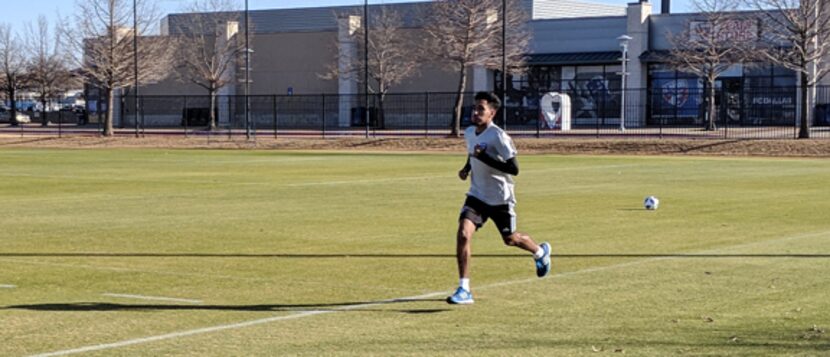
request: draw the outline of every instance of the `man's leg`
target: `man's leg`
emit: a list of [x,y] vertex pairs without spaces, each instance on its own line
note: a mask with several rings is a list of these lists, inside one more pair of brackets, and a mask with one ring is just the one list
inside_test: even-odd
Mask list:
[[550,258],[551,250],[550,244],[546,242],[538,244],[527,234],[516,231],[516,217],[512,205],[505,205],[497,208],[497,212],[492,217],[502,235],[503,240],[506,245],[517,247],[532,253],[535,262],[536,272],[538,277],[544,277],[549,273],[551,266],[551,262]]
[[472,304],[474,301],[470,289],[469,284],[472,236],[476,229],[476,225],[470,219],[462,217],[459,221],[457,236],[457,260],[459,276],[459,286],[453,295],[447,298],[447,302],[451,304]]
[[476,229],[475,223],[465,217],[459,220],[457,236],[457,260],[459,276],[460,279],[469,279],[469,266],[471,258],[471,245],[473,234]]
[[502,237],[506,245],[518,247],[532,253],[535,262],[537,277],[545,277],[550,272],[551,266],[551,259],[550,261],[551,248],[549,243],[545,242],[541,244],[536,244],[529,235],[519,232],[516,232]]
[[532,240],[530,236],[524,233],[519,232],[515,232],[511,234],[503,237],[504,243],[509,246],[515,246],[532,253],[535,253],[539,250],[540,246]]

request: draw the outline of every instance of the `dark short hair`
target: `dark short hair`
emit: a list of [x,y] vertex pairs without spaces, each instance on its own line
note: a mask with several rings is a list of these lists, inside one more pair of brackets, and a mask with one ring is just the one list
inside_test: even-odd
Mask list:
[[491,92],[478,92],[475,96],[475,101],[484,100],[488,102],[495,111],[499,110],[502,104],[500,98]]

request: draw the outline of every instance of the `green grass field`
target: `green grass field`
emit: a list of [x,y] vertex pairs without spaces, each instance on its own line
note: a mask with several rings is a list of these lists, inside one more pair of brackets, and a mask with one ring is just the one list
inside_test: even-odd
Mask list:
[[[462,307],[446,305],[444,298],[457,284],[454,237],[458,212],[468,185],[454,177],[464,160],[461,154],[392,154],[242,151],[88,150],[0,150],[0,356],[45,354],[246,356],[251,355],[458,355],[462,356],[549,355],[695,355],[830,355],[830,228],[830,160],[662,157],[520,156],[522,173],[517,177],[519,229],[554,246],[554,273],[549,278],[535,279],[532,259],[519,250],[504,246],[490,222],[475,237],[472,284],[477,304]],[[662,199],[659,211],[644,211],[641,200],[651,194]]]

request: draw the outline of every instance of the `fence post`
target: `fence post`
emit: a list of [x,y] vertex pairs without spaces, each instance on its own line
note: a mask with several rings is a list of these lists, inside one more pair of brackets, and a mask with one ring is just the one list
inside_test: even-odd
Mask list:
[[[728,130],[729,124],[728,115],[724,114],[723,116],[724,134],[724,139],[728,139]],[[722,94],[721,102],[722,107],[723,106],[725,102],[725,98],[723,95],[724,92],[722,88],[721,90],[722,90],[721,96]],[[707,111],[708,113],[708,109],[707,107]]]
[[232,141],[233,127],[233,117],[232,100],[233,96],[231,95],[226,95],[227,99],[228,103],[227,102],[228,114],[228,139]]
[[251,128],[251,136],[254,141],[256,141],[257,131],[257,121],[254,116],[251,102],[250,98],[246,95],[246,107],[248,111],[249,115],[249,121]]
[[321,115],[322,121],[322,138],[325,139],[326,137],[326,112],[325,108],[326,104],[326,96],[325,94],[321,94],[322,103],[321,108],[322,106],[322,117]]
[[183,108],[182,112],[184,127],[184,133],[185,137],[188,137],[188,127],[187,106],[187,95],[183,96]]
[[[375,116],[375,120],[374,125],[371,125],[372,129],[372,138],[376,138],[377,134],[376,133],[379,122],[378,123],[379,115],[379,111],[375,111],[376,115]],[[371,96],[372,103],[371,104],[375,107],[379,106],[378,105],[377,95],[375,96]],[[369,121],[370,125],[371,123],[371,117],[372,111],[369,106],[367,109]]]
[[58,120],[59,138],[63,137],[62,136],[62,121],[63,111],[59,109],[58,113]]
[[[101,115],[101,107],[100,103],[96,109],[96,111],[97,123],[99,136],[103,136],[102,116]],[[106,120],[109,110],[109,106],[104,115],[105,120]],[[107,107],[109,104],[109,98],[107,98]],[[99,101],[101,100],[100,96],[98,97]]]
[[[720,107],[716,109],[716,114],[719,118],[723,118],[723,123],[724,127],[728,127],[729,123],[727,98],[725,94],[726,92],[722,86],[721,92],[716,94],[720,99]],[[724,139],[728,139],[728,135],[727,130],[725,130]],[[714,119],[717,123],[717,118]],[[716,90],[715,88],[711,90]],[[708,107],[707,110],[708,113]]]
[[[799,136],[800,124],[801,115],[800,111],[802,112],[806,110],[806,108],[802,107],[799,112],[798,108],[793,118],[793,138],[798,140]],[[805,92],[801,92],[799,84],[799,88],[796,92],[803,96],[807,95],[809,92],[809,90],[807,87]],[[801,103],[801,99],[798,99],[798,94],[796,95],[797,101],[796,108],[800,107]],[[809,97],[807,101],[808,106],[810,104]],[[809,118],[806,119],[809,120]]]
[[[648,100],[647,105],[649,105],[652,112],[651,114],[653,114],[654,104],[655,99],[654,88],[651,88],[651,92],[647,93],[648,97],[647,102]],[[659,119],[660,135],[661,140],[663,137],[663,133],[665,121],[665,117],[661,115]]]
[[[541,104],[540,106],[538,116],[536,120],[536,137],[537,139],[541,138],[541,123],[542,119]],[[537,101],[540,102],[541,102],[541,98]]]
[[599,118],[600,115],[602,115],[602,125],[606,125],[607,120],[605,108],[606,102],[606,96],[604,93],[600,93],[601,97],[599,102],[600,104],[598,109],[599,111],[597,117]]
[[[118,127],[120,128],[124,128],[125,120],[126,103],[125,100],[123,93],[119,96],[120,104],[120,119]],[[45,122],[45,115],[43,119]]]
[[424,109],[424,131],[425,138],[429,138],[429,92],[425,92]]
[[139,98],[139,107],[141,122],[141,127],[140,125],[141,133],[141,138],[145,137],[145,129],[146,129],[144,105],[145,103],[145,99],[143,96]]
[[596,113],[595,118],[596,136],[596,138],[600,138],[600,130],[601,132],[600,124],[599,113]]
[[278,139],[278,134],[277,113],[277,97],[275,93],[272,97],[272,105],[273,103],[272,110],[273,128],[274,134],[274,139]]

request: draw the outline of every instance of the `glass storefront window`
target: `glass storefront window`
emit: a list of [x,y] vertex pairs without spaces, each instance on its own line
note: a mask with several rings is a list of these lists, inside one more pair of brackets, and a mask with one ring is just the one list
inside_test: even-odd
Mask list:
[[797,80],[795,76],[793,75],[794,76],[784,77],[773,77],[772,80],[772,86],[777,87],[795,87],[797,84]]
[[757,77],[761,76],[766,77],[772,75],[772,70],[770,65],[766,64],[753,64],[745,67],[744,75],[748,77]]
[[699,124],[703,122],[701,107],[703,101],[704,89],[703,82],[694,75],[673,70],[664,65],[653,65],[650,69],[649,87],[651,96],[649,102],[650,114],[646,121],[650,125],[660,124],[667,125],[680,125]]
[[793,78],[796,74],[795,72],[789,69],[783,67],[777,66],[773,66],[772,71],[774,76],[793,76]]
[[[736,65],[720,75],[715,84],[716,94],[715,99],[718,123],[723,123],[724,118],[728,118],[728,125],[786,125],[792,123],[795,110],[794,102],[796,78],[793,72],[767,64]],[[653,65],[649,65],[650,113],[647,124],[682,125],[699,125],[705,122],[705,84],[695,76],[674,71],[664,65]],[[722,107],[724,98],[729,98],[727,107]]]
[[[509,82],[511,85],[508,92],[509,102],[514,103],[522,103],[522,114],[517,111],[513,114],[516,119],[510,119],[510,123],[531,124],[538,120],[538,99],[545,93],[553,91],[568,93],[571,97],[572,106],[573,126],[584,125],[613,124],[614,120],[618,120],[620,111],[620,100],[621,76],[617,73],[621,71],[621,65],[566,66],[540,65],[529,67],[523,76],[517,76]],[[501,90],[500,75],[496,74],[496,89]]]
[[731,66],[725,71],[720,74],[719,77],[742,77],[743,75],[743,65],[740,64],[736,64]]

